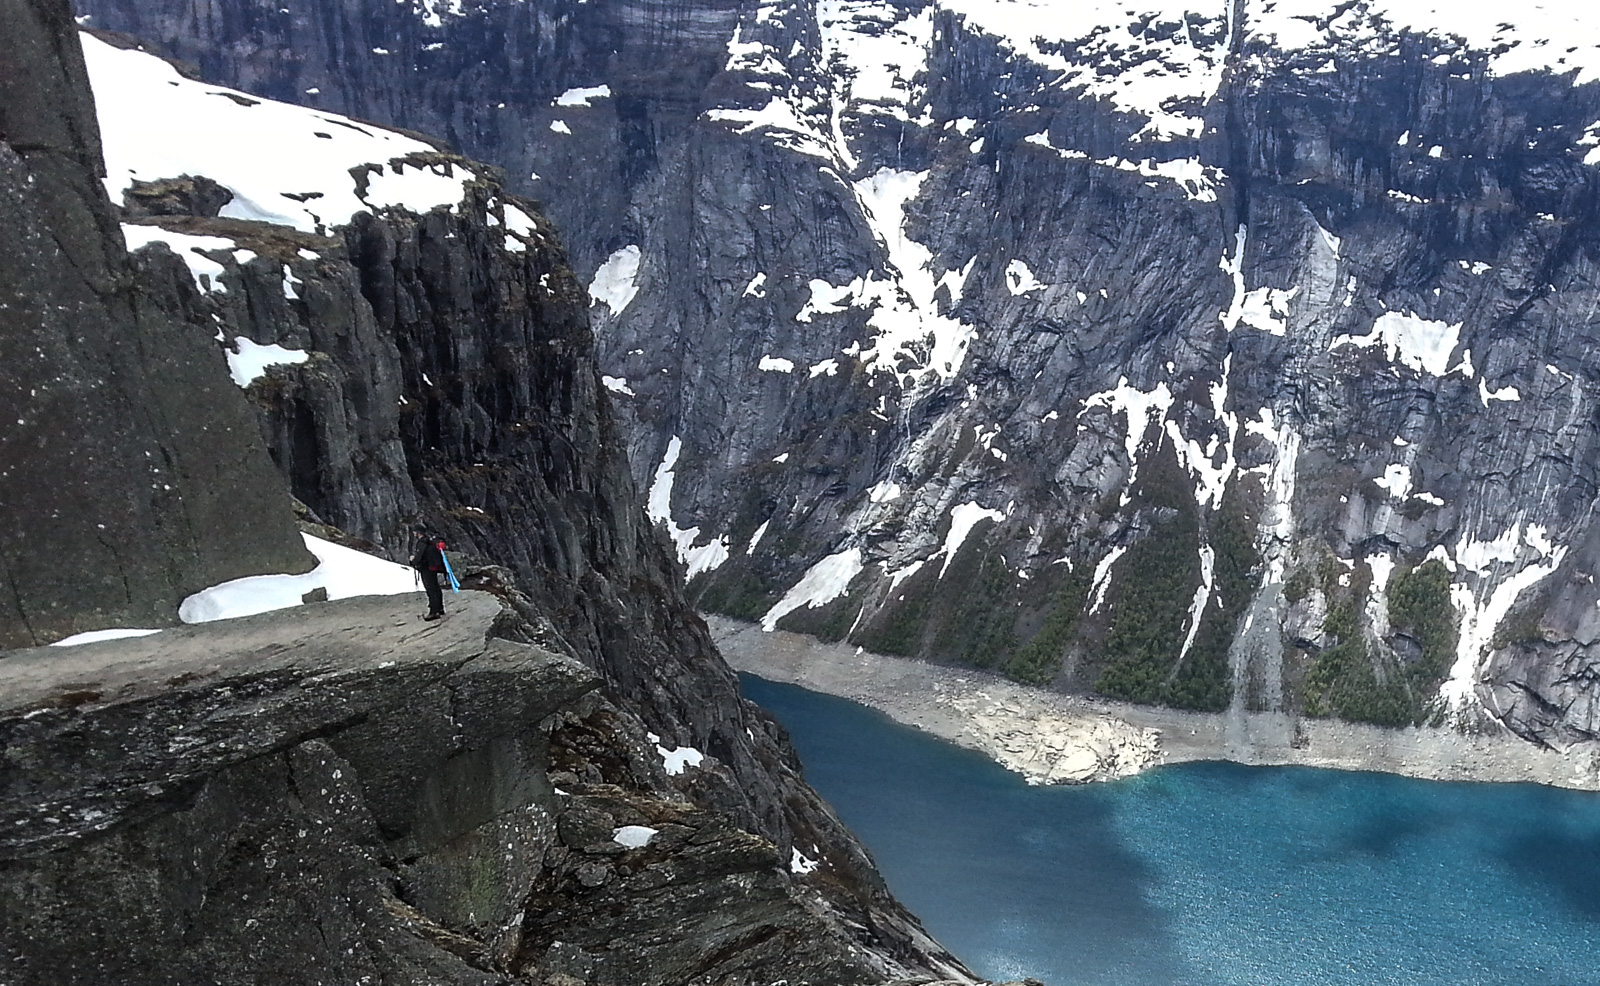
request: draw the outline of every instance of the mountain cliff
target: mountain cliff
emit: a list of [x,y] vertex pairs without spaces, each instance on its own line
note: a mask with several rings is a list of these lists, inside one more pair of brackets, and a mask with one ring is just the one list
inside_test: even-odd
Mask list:
[[[16,982],[347,979],[392,982],[728,982],[789,977],[838,983],[970,976],[891,898],[863,849],[805,783],[782,728],[746,701],[681,594],[681,572],[643,511],[599,381],[581,292],[540,210],[504,190],[496,172],[420,137],[197,82],[123,38],[77,37],[64,4],[16,0],[6,18],[34,32],[4,73],[9,148],[54,104],[76,111],[74,152],[14,167],[22,200],[53,174],[93,222],[58,223],[53,237],[114,258],[115,287],[159,330],[132,337],[146,365],[175,375],[133,374],[185,435],[217,460],[216,529],[198,531],[196,554],[226,549],[236,570],[203,570],[213,577],[304,568],[289,509],[293,492],[304,529],[375,552],[403,550],[406,526],[419,518],[442,530],[469,588],[439,629],[415,621],[413,597],[308,604],[308,608],[69,650],[6,650],[0,811],[10,820],[0,854],[6,892],[0,962]],[[45,307],[97,269],[38,251],[9,271]],[[121,415],[142,426],[149,410],[77,393],[70,421]],[[173,597],[113,616],[153,628],[195,608]],[[264,517],[281,517],[280,553],[245,554]],[[83,569],[72,555],[50,559],[38,577],[69,584]],[[105,438],[119,456],[139,452],[138,433]],[[217,406],[235,413],[237,443],[209,416]],[[59,344],[75,338],[59,319],[39,331]],[[222,459],[255,454],[253,474]]]
[[10,34],[0,54],[0,223],[8,233],[0,239],[0,421],[0,492],[0,648],[28,646],[107,627],[171,623],[182,598],[228,578],[309,568],[246,403],[220,372],[221,357],[205,334],[195,334],[155,304],[135,274],[97,176],[104,172],[83,58],[70,35],[62,38],[49,11],[15,0],[2,9]]
[[547,201],[592,299],[602,371],[627,424],[627,443],[704,607],[886,651],[996,667],[1022,680],[1189,708],[1278,710],[1389,723],[1444,721],[1510,730],[1554,747],[1593,740],[1597,610],[1592,346],[1600,40],[1578,5],[1550,3],[1498,15],[1401,1],[1063,4],[1002,0],[806,0],[784,3],[523,0],[348,4],[85,0],[91,24],[142,33],[213,80],[443,134],[459,149],[506,167],[511,188]]

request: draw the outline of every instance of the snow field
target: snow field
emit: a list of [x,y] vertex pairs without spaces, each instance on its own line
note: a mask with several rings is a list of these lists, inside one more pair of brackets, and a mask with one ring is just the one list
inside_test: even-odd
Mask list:
[[852,547],[826,557],[812,566],[798,582],[761,618],[762,630],[770,632],[784,616],[802,607],[817,608],[826,605],[846,593],[850,583],[864,568],[860,547]]
[[414,570],[307,534],[301,534],[306,546],[319,560],[318,567],[303,575],[265,575],[242,578],[205,589],[188,597],[179,606],[178,617],[185,623],[201,623],[246,616],[302,605],[302,595],[316,588],[326,588],[329,600],[368,595],[392,595],[421,591]]
[[[96,104],[105,157],[107,192],[115,203],[134,182],[202,175],[228,188],[235,197],[220,211],[222,217],[264,221],[322,234],[360,212],[398,205],[420,214],[440,206],[457,207],[476,175],[457,165],[398,165],[390,162],[408,155],[437,153],[434,147],[413,138],[331,114],[264,99],[182,78],[167,62],[144,52],[117,49],[88,34],[80,34]],[[350,169],[375,163],[365,190],[359,189]],[[274,154],[262,155],[261,147],[274,147]]]

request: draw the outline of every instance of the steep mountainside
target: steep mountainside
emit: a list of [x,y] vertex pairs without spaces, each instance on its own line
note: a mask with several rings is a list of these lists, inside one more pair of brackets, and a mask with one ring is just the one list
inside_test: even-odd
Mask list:
[[[7,890],[0,978],[22,982],[181,981],[443,981],[744,982],[788,977],[834,983],[969,976],[888,894],[865,852],[805,783],[781,727],[745,701],[682,594],[680,571],[643,512],[600,385],[580,292],[543,216],[502,189],[493,171],[405,134],[192,81],[153,56],[73,31],[65,5],[40,0],[13,11],[38,28],[38,72],[6,76],[20,107],[49,107],[31,85],[65,76],[57,96],[87,113],[86,63],[105,142],[80,118],[78,152],[57,171],[102,222],[81,245],[118,257],[129,290],[172,337],[138,337],[148,361],[170,360],[238,408],[242,429],[268,437],[257,484],[218,487],[227,522],[247,532],[263,502],[288,513],[285,485],[306,505],[302,521],[337,539],[401,548],[404,524],[419,515],[443,529],[466,581],[500,598],[463,595],[437,637],[405,618],[415,598],[337,603],[215,631],[187,630],[73,651],[4,651],[8,704],[0,712],[0,812],[10,819],[0,855]],[[279,851],[315,828],[289,892],[261,891]],[[611,829],[659,822],[655,851],[622,861]],[[122,411],[80,395],[73,414]],[[66,580],[78,559],[64,557],[43,575]],[[500,836],[524,854],[500,866]],[[119,230],[95,174],[124,212]]]
[[508,168],[514,188],[547,200],[591,289],[604,373],[629,423],[628,442],[706,607],[882,649],[997,667],[1020,679],[1196,708],[1275,709],[1393,723],[1435,719],[1505,726],[1556,746],[1595,739],[1596,587],[1594,337],[1600,38],[1584,4],[1552,2],[1497,14],[1408,0],[1060,4],[1014,0],[799,0],[775,3],[518,0],[350,4],[335,15],[306,0],[219,5],[177,0],[84,0],[94,25],[142,32],[213,79],[444,134],[459,148]]

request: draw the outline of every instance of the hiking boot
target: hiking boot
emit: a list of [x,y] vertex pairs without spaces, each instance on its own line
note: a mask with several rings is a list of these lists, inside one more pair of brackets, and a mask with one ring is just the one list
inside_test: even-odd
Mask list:
[[422,618],[425,621],[435,621],[443,618],[444,614],[443,612],[430,612]]

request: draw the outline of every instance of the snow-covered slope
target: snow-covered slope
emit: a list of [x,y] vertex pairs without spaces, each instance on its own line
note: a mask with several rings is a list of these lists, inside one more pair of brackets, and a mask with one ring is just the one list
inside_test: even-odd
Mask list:
[[[105,155],[106,189],[114,203],[136,182],[201,175],[225,187],[233,197],[218,213],[222,217],[270,222],[313,233],[330,233],[358,212],[397,206],[422,215],[435,207],[457,207],[464,195],[464,185],[477,177],[467,168],[449,161],[429,162],[439,148],[387,129],[186,79],[165,61],[146,52],[116,48],[90,34],[80,34],[95,96]],[[271,156],[262,154],[263,146],[275,149]]]
[[[221,218],[267,223],[322,237],[333,237],[358,214],[393,208],[421,215],[435,208],[458,211],[478,173],[430,144],[383,128],[186,79],[167,61],[141,50],[117,47],[80,31],[105,156],[105,189],[113,201],[122,201],[126,192],[164,180],[206,178],[231,196],[216,214]],[[249,576],[209,587],[184,599],[177,614],[184,622],[205,622],[300,605],[303,593],[322,587],[330,598],[417,591],[408,568],[303,534],[319,564],[311,573]],[[124,223],[126,247],[135,250],[162,242],[186,263],[200,291],[227,294],[225,261],[231,260],[234,272],[260,258],[228,236],[191,233],[153,223]],[[309,352],[222,332],[217,332],[235,384],[246,388],[271,367],[306,362]],[[305,283],[283,262],[280,286],[285,300],[300,300],[295,286]],[[299,261],[317,262],[319,253],[300,247]]]

